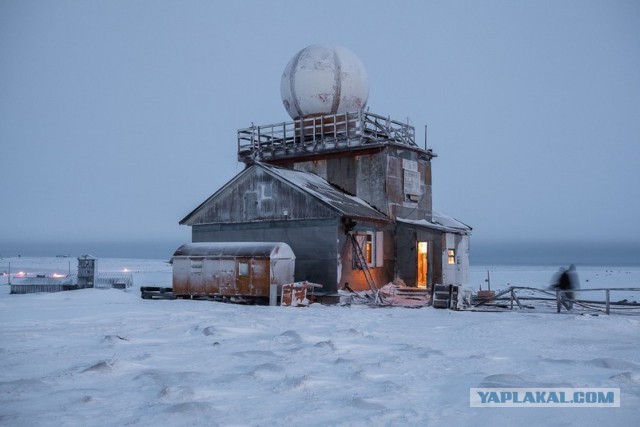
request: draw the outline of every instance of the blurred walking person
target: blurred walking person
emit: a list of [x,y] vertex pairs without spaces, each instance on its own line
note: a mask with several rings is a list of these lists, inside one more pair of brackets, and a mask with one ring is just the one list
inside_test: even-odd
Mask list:
[[571,264],[567,269],[560,268],[560,271],[555,275],[550,288],[556,290],[560,290],[560,301],[567,310],[571,310],[573,306],[573,301],[575,298],[575,290],[579,289],[579,281],[576,270],[575,265]]

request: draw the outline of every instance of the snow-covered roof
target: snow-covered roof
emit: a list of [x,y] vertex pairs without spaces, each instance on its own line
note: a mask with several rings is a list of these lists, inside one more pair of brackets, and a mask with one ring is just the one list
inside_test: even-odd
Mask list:
[[248,173],[254,168],[259,168],[276,179],[282,181],[307,194],[345,216],[356,218],[362,218],[386,221],[391,221],[386,215],[376,209],[360,198],[348,194],[328,182],[314,173],[286,169],[258,162],[254,162],[251,166],[238,174],[223,186],[180,221],[180,224],[186,224],[205,206],[238,181],[240,177]]
[[180,246],[173,255],[173,257],[204,257],[227,258],[245,257],[249,258],[254,257],[259,257],[275,259],[295,259],[295,255],[289,245],[283,242],[202,242],[198,243],[190,243]]
[[432,214],[432,221],[428,221],[427,219],[415,220],[411,219],[397,218],[398,222],[415,225],[447,232],[462,234],[470,234],[473,228],[454,218],[433,209]]
[[58,278],[48,277],[24,277],[22,278],[15,278],[11,281],[13,285],[27,285],[31,286],[44,285],[48,286],[51,285],[73,285],[73,278],[71,277]]
[[287,169],[261,163],[255,163],[261,168],[301,190],[307,193],[341,213],[347,216],[358,218],[365,218],[385,220],[389,219],[386,215],[376,209],[360,198],[348,194],[332,185],[328,181],[313,173]]

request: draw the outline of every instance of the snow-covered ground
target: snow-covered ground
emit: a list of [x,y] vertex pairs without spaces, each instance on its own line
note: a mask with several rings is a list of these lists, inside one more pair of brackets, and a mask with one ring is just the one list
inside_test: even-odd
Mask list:
[[[247,306],[188,300],[161,301],[141,300],[138,287],[146,285],[170,286],[171,268],[163,261],[99,259],[99,272],[131,272],[136,286],[126,291],[90,289],[50,294],[9,295],[6,276],[0,277],[0,425],[23,426],[54,425],[166,425],[506,425],[636,425],[640,416],[640,316],[559,314],[529,310],[498,313],[459,312],[430,309],[348,307],[313,305],[307,308]],[[469,408],[470,387],[613,387],[621,389],[621,408]],[[492,290],[511,285],[546,287],[557,267],[474,267],[470,274],[472,286],[486,288],[486,270],[490,270]],[[640,286],[640,267],[579,267],[582,288]],[[11,263],[11,273],[45,274],[75,272],[75,258],[14,258],[0,260],[0,274]]]

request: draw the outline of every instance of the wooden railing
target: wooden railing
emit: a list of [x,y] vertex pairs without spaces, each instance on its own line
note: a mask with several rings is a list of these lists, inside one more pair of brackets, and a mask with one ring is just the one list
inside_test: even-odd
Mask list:
[[375,114],[363,111],[302,118],[291,122],[285,122],[239,129],[237,133],[238,143],[238,157],[239,161],[269,160],[290,156],[361,147],[384,143],[391,143],[418,148],[415,141],[415,128],[407,123],[397,121]]
[[[537,301],[551,303],[555,303],[556,310],[559,314],[564,306],[567,311],[576,306],[586,310],[596,312],[623,314],[629,314],[640,315],[640,303],[636,301],[630,301],[626,299],[615,301],[611,301],[611,292],[640,292],[640,288],[595,288],[564,290],[547,289],[519,286],[511,286],[506,289],[495,294],[490,297],[480,299],[471,304],[473,308],[488,305],[494,306],[494,304],[501,302],[508,304],[509,308],[513,310],[514,302],[521,310],[524,306],[523,301]],[[603,295],[604,292],[604,300],[577,298],[570,298],[564,294],[574,293],[584,293],[586,292]],[[542,296],[534,296],[537,294]],[[528,295],[521,295],[524,293]]]

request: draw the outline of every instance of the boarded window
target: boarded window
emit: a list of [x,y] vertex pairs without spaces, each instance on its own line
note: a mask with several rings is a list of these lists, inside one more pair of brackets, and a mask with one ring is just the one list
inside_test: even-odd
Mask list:
[[261,186],[262,199],[271,198],[273,197],[273,192],[272,183],[262,183]]
[[419,201],[421,193],[420,184],[421,184],[420,179],[421,180],[417,161],[403,159],[403,177],[405,200],[416,203]]
[[202,272],[203,265],[204,261],[203,259],[192,259],[191,262],[191,272],[193,273],[197,273]]

